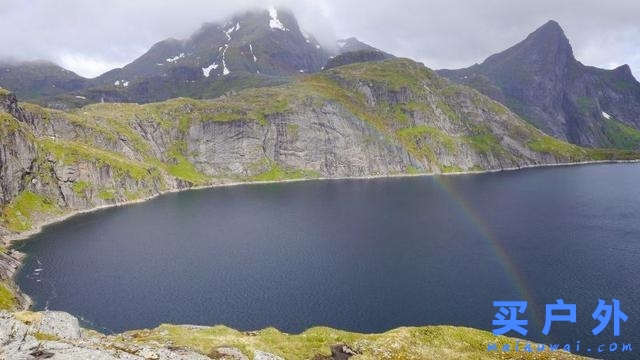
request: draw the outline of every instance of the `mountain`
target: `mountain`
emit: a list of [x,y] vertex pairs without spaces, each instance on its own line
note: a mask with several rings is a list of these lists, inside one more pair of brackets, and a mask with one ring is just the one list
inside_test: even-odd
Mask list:
[[34,98],[57,95],[73,91],[84,88],[87,83],[86,79],[72,72],[50,62],[44,61],[26,61],[22,62],[14,61],[4,61],[0,63],[0,85],[11,90],[21,98]]
[[361,62],[378,61],[395,58],[394,56],[360,41],[354,37],[337,41],[338,49],[338,54],[330,58],[324,68],[328,69],[336,67]]
[[324,177],[328,178],[413,173],[432,173],[513,168],[532,165],[614,158],[640,158],[638,153],[586,149],[559,141],[542,133],[496,102],[469,88],[451,83],[421,64],[405,59],[394,59],[378,62],[357,63],[299,77],[284,85],[247,89],[211,100],[179,98],[150,104],[99,103],[68,111],[55,110],[20,102],[8,91],[0,90],[0,236],[26,231],[49,219],[80,210],[146,198],[168,190],[232,182]]
[[391,58],[386,56],[383,52],[379,51],[361,50],[357,51],[353,51],[340,54],[329,59],[326,65],[325,64],[325,69],[329,69],[345,65],[364,62],[379,61],[385,60]]
[[323,47],[313,36],[301,30],[294,15],[289,10],[272,8],[262,10],[255,10],[237,14],[222,22],[205,24],[187,39],[166,39],[155,44],[144,54],[122,68],[111,70],[94,79],[85,79],[54,64],[45,62],[17,63],[9,70],[0,74],[0,86],[15,92],[19,98],[35,102],[48,107],[62,109],[80,107],[95,102],[133,102],[144,103],[164,100],[177,97],[212,98],[240,89],[283,84],[298,74],[318,72],[326,66],[333,67],[356,62],[383,60],[394,57],[354,38],[337,41],[336,46]]
[[584,146],[640,149],[640,84],[633,76],[627,64],[610,71],[584,65],[575,59],[570,43],[560,25],[554,21],[549,21],[521,42],[504,51],[489,57],[482,63],[460,70],[441,70],[437,73],[458,83],[470,86],[502,103],[543,131],[559,139]]
[[206,24],[188,39],[184,40],[169,39],[157,43],[146,53],[122,69],[115,69],[101,76],[96,80],[109,84],[120,81],[119,86],[125,87],[138,79],[153,76],[175,77],[180,80],[213,80],[237,72],[279,76],[302,72],[316,72],[323,66],[329,56],[316,40],[301,31],[293,14],[286,10],[271,8],[268,10],[247,12],[233,17],[224,23]]
[[286,10],[271,8],[263,11],[251,11],[234,16],[223,23],[205,24],[189,38],[184,40],[168,39],[155,44],[149,51],[123,68],[109,71],[93,81],[94,89],[86,96],[95,100],[118,101],[151,102],[179,96],[216,97],[227,91],[262,85],[271,85],[284,82],[286,77],[299,73],[319,71],[329,57],[329,53],[312,37],[302,32],[293,14]]
[[[154,102],[182,96],[201,98],[212,98],[228,92],[245,88],[281,84],[295,74],[317,72],[326,64],[331,52],[321,46],[315,38],[301,30],[293,14],[287,10],[271,8],[267,10],[249,11],[232,17],[221,23],[207,23],[186,40],[169,39],[158,42],[144,54],[122,68],[112,70],[94,79],[85,79],[52,64],[43,65],[36,69],[27,63],[18,64],[11,72],[11,77],[0,76],[0,85],[15,92],[21,98],[36,101],[46,106],[60,108],[80,106],[95,102]],[[30,74],[38,74],[32,82]]]
[[382,51],[376,48],[361,41],[354,37],[349,37],[351,38],[341,39],[337,41],[338,49],[339,54],[345,54],[345,53],[361,51],[379,52],[383,53],[386,58],[393,58],[394,56],[388,53]]

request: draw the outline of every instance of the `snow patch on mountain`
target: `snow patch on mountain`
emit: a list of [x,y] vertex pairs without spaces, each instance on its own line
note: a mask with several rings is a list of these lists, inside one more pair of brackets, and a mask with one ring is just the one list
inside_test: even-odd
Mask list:
[[129,83],[129,81],[122,80],[118,80],[114,82],[114,86],[117,86],[128,87]]
[[309,34],[304,31],[301,31],[302,34],[304,38],[306,43],[310,43],[310,38]]
[[219,65],[215,62],[213,63],[207,67],[202,68],[203,74],[205,77],[209,77],[211,71],[217,69]]
[[227,40],[231,40],[231,33],[240,29],[240,23],[238,22],[237,21],[236,25],[231,27],[225,31],[224,32],[227,38]]
[[249,44],[250,51],[253,58],[253,61],[256,62],[257,62],[257,58],[254,53],[253,51],[252,44]]
[[223,73],[223,77],[224,75],[228,75],[230,72],[227,67],[226,64],[225,58],[226,52],[229,46],[230,45],[226,44],[223,51],[222,56]]
[[166,59],[166,62],[172,63],[176,62],[180,59],[185,57],[185,55],[184,53],[180,53],[180,54],[173,57],[169,58]]
[[282,22],[278,19],[278,15],[277,11],[275,7],[271,6],[268,10],[270,18],[269,23],[270,28],[273,29],[278,29],[284,31],[289,31],[289,29],[284,26]]

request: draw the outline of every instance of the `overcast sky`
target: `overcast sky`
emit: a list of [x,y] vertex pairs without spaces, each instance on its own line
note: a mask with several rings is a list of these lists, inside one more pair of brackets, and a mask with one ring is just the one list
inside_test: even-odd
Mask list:
[[610,68],[629,63],[636,77],[640,78],[640,0],[405,0],[329,0],[297,1],[287,0],[268,2],[241,0],[228,1],[202,0],[161,1],[153,0],[41,0],[19,1],[0,0],[0,20],[2,35],[0,42],[0,56],[24,59],[48,59],[82,75],[92,77],[112,68],[122,66],[144,53],[153,43],[169,37],[185,38],[203,23],[219,20],[237,11],[250,7],[265,8],[272,4],[287,7],[294,11],[302,27],[325,41],[342,37],[354,36],[383,50],[420,61],[433,69],[466,67],[514,44],[548,20],[555,19],[562,25],[573,46],[577,59],[588,65]]

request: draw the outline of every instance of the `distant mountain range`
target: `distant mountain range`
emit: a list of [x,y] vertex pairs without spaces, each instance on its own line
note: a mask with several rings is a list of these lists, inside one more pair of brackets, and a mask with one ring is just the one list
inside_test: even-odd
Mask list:
[[489,57],[482,63],[460,70],[439,70],[439,74],[455,82],[470,86],[504,104],[516,113],[545,132],[557,138],[581,145],[593,147],[640,148],[640,83],[634,78],[628,65],[623,65],[611,71],[584,65],[575,59],[570,43],[559,24],[554,21],[549,21],[521,42],[504,51]]
[[28,61],[24,62],[0,61],[0,86],[7,89],[10,89],[22,99],[36,99],[63,94],[83,89],[89,85],[89,80],[59,66],[51,62],[45,61]]
[[[352,38],[340,40],[333,46],[325,48],[311,35],[301,30],[294,15],[287,10],[271,8],[263,11],[251,11],[236,15],[223,22],[205,24],[189,38],[181,40],[167,39],[156,43],[144,54],[122,68],[112,70],[94,79],[87,79],[49,62],[0,63],[0,86],[10,90],[21,99],[60,109],[74,108],[97,102],[126,102],[149,103],[178,97],[211,98],[239,90],[290,83],[299,74],[316,72],[355,63],[387,60],[395,56]],[[521,42],[502,52],[491,56],[482,63],[460,70],[439,70],[438,74],[460,84],[469,86],[501,103],[544,132],[562,140],[588,147],[607,147],[625,149],[640,149],[640,85],[626,64],[611,71],[583,65],[575,59],[570,43],[557,21],[549,21]]]
[[177,97],[212,98],[230,91],[235,91],[245,88],[281,84],[287,82],[289,77],[302,73],[314,73],[324,68],[330,58],[349,52],[366,50],[385,54],[379,58],[350,57],[337,60],[344,64],[356,61],[374,61],[392,57],[354,38],[341,40],[333,47],[326,49],[311,35],[301,30],[294,15],[287,10],[271,8],[263,11],[250,11],[235,16],[222,23],[206,23],[187,40],[167,39],[155,44],[144,54],[122,68],[112,70],[94,79],[85,79],[50,62],[29,62],[0,64],[0,86],[9,89],[22,99],[36,102],[54,108],[72,108],[95,102],[136,102],[143,103],[164,100]]

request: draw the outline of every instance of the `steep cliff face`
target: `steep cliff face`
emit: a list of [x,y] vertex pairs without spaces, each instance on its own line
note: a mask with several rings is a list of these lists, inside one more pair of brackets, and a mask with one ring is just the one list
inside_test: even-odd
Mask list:
[[290,84],[249,90],[212,100],[175,99],[152,104],[95,104],[67,112],[18,103],[13,95],[5,91],[0,96],[0,180],[1,230],[4,235],[27,231],[50,218],[81,210],[149,197],[164,191],[196,186],[248,181],[444,172],[509,168],[538,164],[638,156],[634,153],[588,150],[552,139],[526,123],[499,104],[471,89],[448,82],[420,64],[403,58],[374,63],[354,64],[303,77]]
[[554,21],[549,21],[521,42],[502,52],[489,57],[481,64],[458,70],[440,70],[439,74],[459,83],[470,86],[502,103],[546,133],[562,140],[588,147],[612,147],[626,149],[640,149],[640,84],[633,76],[627,64],[611,71],[586,66],[575,59],[570,43],[559,24]]

